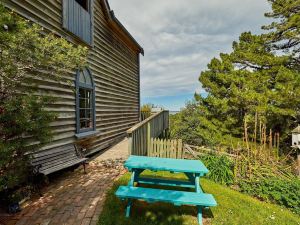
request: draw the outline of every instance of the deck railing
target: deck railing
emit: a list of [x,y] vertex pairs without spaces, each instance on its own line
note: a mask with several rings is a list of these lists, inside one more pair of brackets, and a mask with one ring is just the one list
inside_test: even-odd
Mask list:
[[151,115],[151,111],[141,111],[141,121],[142,121],[150,117]]
[[160,136],[169,129],[169,111],[163,110],[165,111],[162,111],[152,115],[145,120],[137,124],[133,127],[127,131],[129,142],[128,141],[129,153],[131,155],[135,155],[146,156],[147,154],[147,149],[149,149],[150,141],[151,138],[156,138]]

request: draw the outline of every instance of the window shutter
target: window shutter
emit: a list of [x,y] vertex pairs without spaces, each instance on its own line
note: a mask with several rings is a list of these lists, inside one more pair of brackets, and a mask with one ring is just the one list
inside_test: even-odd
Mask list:
[[63,0],[63,28],[74,34],[85,42],[89,44],[93,43],[92,42],[92,21],[91,14],[92,8],[91,6],[89,12],[87,11],[74,0]]

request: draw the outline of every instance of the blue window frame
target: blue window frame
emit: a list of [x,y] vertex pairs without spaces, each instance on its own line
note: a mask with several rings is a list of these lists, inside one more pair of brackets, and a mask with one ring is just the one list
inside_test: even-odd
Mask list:
[[95,130],[95,123],[96,119],[95,110],[95,88],[93,79],[91,71],[87,68],[83,68],[85,69],[78,70],[76,74],[76,131],[77,133],[81,133]]

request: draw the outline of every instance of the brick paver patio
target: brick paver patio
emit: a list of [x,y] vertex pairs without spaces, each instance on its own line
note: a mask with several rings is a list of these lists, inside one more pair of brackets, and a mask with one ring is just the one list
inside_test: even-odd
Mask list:
[[2,218],[1,222],[7,225],[60,225],[92,225],[97,224],[99,215],[100,215],[104,201],[106,191],[110,188],[116,178],[120,175],[124,173],[124,169],[118,168],[110,168],[101,164],[99,161],[92,161],[87,168],[87,174],[84,174],[81,166],[73,172],[66,172],[50,183],[50,185],[42,190],[43,196],[34,200],[27,204],[21,212],[13,216],[7,216],[6,218]]

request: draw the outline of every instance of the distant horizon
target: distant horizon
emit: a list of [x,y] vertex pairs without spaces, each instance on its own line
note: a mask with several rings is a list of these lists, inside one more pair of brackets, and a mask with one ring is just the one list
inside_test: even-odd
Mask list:
[[[194,94],[196,93],[187,93],[189,94],[171,96],[167,96],[147,97],[142,97],[141,101],[141,105],[148,104],[152,104],[158,107],[162,107],[167,110],[172,111],[179,111],[186,106],[186,103],[190,101],[194,100]],[[207,96],[207,93],[201,93],[201,96]]]
[[148,104],[154,104],[155,106],[162,107],[165,109],[172,111],[178,111],[185,106],[187,102],[193,100],[194,96],[194,93],[187,93],[189,94],[180,95],[168,96],[148,97],[142,97],[141,100],[141,105]]

